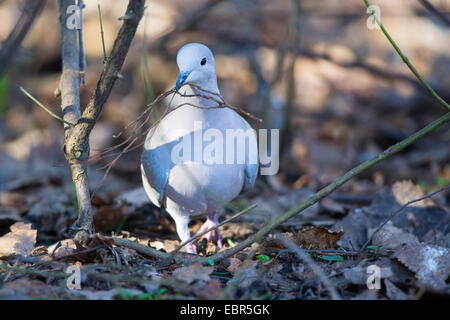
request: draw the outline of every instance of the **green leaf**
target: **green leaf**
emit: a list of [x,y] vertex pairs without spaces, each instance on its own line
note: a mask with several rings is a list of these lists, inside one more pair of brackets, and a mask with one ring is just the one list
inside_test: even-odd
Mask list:
[[142,293],[144,294],[140,294],[137,298],[139,300],[155,300],[155,295],[150,293]]
[[443,188],[448,185],[448,184],[450,181],[449,179],[445,179],[447,178],[443,176],[438,176],[436,179],[436,183],[439,188]]
[[117,295],[113,298],[120,300],[130,300],[134,297],[132,293],[126,289],[122,288],[120,290],[120,294]]
[[228,243],[230,247],[234,247],[235,245],[235,244],[229,237],[227,240],[227,244]]
[[0,116],[2,116],[6,111],[9,105],[10,97],[10,85],[8,73],[5,73],[0,79]]
[[270,260],[270,258],[266,255],[262,254],[255,257],[260,260],[265,262]]
[[324,260],[328,261],[332,261],[341,262],[345,261],[344,257],[342,256],[334,256],[320,255],[319,257]]

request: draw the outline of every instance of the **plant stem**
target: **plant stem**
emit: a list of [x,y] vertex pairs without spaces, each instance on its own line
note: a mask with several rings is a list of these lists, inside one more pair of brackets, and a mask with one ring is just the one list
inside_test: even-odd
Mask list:
[[409,60],[403,53],[389,34],[375,13],[375,11],[371,9],[371,5],[368,0],[363,0],[365,4],[377,23],[380,27],[382,31],[396,51],[402,59],[403,61],[413,73],[422,84],[438,102],[442,105],[448,110],[450,110],[450,107],[448,103],[436,93],[426,81],[412,64],[411,64]]
[[103,27],[102,20],[102,16],[101,11],[100,4],[98,4],[99,22],[100,20],[101,36],[102,42],[103,54],[104,60],[103,58],[103,63],[106,63],[107,56],[106,51],[104,37]]
[[68,125],[72,126],[76,125],[75,124],[65,120],[54,113],[49,109],[46,107],[39,101],[33,96],[25,89],[22,86],[18,85],[19,90],[21,91],[28,97],[53,117],[59,120]]

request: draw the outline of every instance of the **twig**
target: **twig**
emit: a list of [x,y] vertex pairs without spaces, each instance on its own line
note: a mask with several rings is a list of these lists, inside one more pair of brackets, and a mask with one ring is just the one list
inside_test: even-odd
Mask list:
[[167,263],[170,263],[171,261],[187,263],[195,261],[200,261],[204,260],[204,257],[197,256],[185,257],[177,257],[176,255],[183,246],[197,238],[200,237],[208,232],[229,222],[248,212],[256,207],[256,204],[255,204],[239,212],[228,219],[202,233],[196,235],[187,241],[180,245],[170,253],[165,253],[157,250],[151,247],[143,245],[137,242],[121,238],[111,237],[113,241],[114,245],[124,247],[135,250],[135,251],[148,257],[154,258],[162,260]]
[[379,231],[391,220],[399,213],[404,209],[410,205],[417,202],[430,198],[439,193],[447,190],[450,189],[450,185],[446,186],[426,195],[420,198],[409,201],[402,206],[398,209],[393,212],[387,219],[381,223],[364,244],[360,250],[364,250],[372,240],[375,234]]
[[36,17],[45,4],[45,0],[28,0],[26,2],[21,14],[21,15],[13,29],[10,33],[7,38],[4,42],[0,49],[0,77],[2,76],[6,69],[11,59],[14,55],[17,49],[27,34],[33,23]]
[[438,18],[448,27],[450,26],[450,21],[447,17],[446,15],[441,12],[427,0],[419,0],[424,7]]
[[[418,81],[416,77],[410,77],[409,75],[395,72],[387,68],[383,68],[369,63],[365,61],[359,60],[348,62],[342,62],[336,59],[327,53],[320,53],[305,47],[299,49],[299,54],[305,57],[313,59],[322,59],[344,68],[363,68],[376,77],[385,78],[391,81],[398,80],[404,81],[418,88],[422,88],[422,84]],[[272,49],[278,49],[277,45],[269,41],[262,39],[255,40],[254,38],[221,32],[208,32],[213,36],[237,45],[244,45],[251,47],[266,47]],[[282,50],[292,50],[291,46],[287,46]],[[444,91],[447,88],[437,87],[440,90]],[[424,92],[420,91],[421,95]]]
[[113,237],[110,238],[113,240],[114,245],[124,247],[135,250],[137,252],[146,256],[162,260],[165,260],[172,259],[172,255],[157,250],[151,247],[147,246],[145,246],[137,242],[121,238]]
[[[312,254],[320,255],[333,256],[357,256],[361,254],[361,252],[352,250],[352,251],[345,250],[329,249],[302,249],[305,253]],[[293,252],[292,250],[286,249],[287,250],[282,250],[278,252],[274,259],[275,259],[280,255],[286,252]]]
[[98,11],[100,24],[101,34],[102,43],[103,53],[103,62],[105,65],[107,57],[106,51],[104,38],[104,34],[102,20],[102,16],[101,11],[100,4],[98,4]]
[[222,300],[227,299],[228,296],[230,292],[233,288],[233,284],[240,283],[242,278],[244,275],[244,270],[248,268],[248,265],[255,255],[257,251],[259,248],[259,243],[257,243],[250,251],[237,272],[236,273],[233,278],[228,281],[227,285],[221,293],[217,298],[217,300]]
[[23,93],[33,101],[40,107],[48,113],[53,117],[59,120],[68,125],[73,126],[76,124],[65,120],[54,113],[49,109],[46,107],[39,101],[34,97],[26,90],[21,86],[19,85],[17,85],[19,89]]
[[[133,127],[132,131],[128,138],[124,141],[101,152],[99,158],[105,157],[108,153],[125,145],[126,147],[116,155],[107,155],[110,156],[114,156],[113,160],[100,169],[106,169],[104,176],[98,184],[95,190],[99,189],[114,165],[122,155],[138,147],[143,144],[142,142],[135,146],[134,145],[138,140],[139,138],[144,136],[152,129],[166,116],[177,109],[187,105],[193,107],[203,109],[212,109],[229,108],[235,111],[253,119],[259,122],[263,121],[238,107],[232,106],[225,101],[222,95],[202,88],[194,84],[187,83],[182,86],[189,85],[207,94],[198,93],[192,94],[183,94],[173,88],[159,95],[152,103],[148,104],[146,109],[133,121],[126,126],[122,131],[112,137],[116,138],[120,137],[128,128]],[[163,99],[171,94],[177,94],[183,97],[202,97],[218,104],[214,106],[205,107],[186,102],[173,107],[167,106],[165,111],[144,133],[137,135],[138,131],[149,121],[153,107]],[[140,124],[138,122],[144,119]]]
[[216,99],[211,96],[199,94],[188,95],[184,95],[178,92],[176,92],[182,96],[188,97],[193,96],[197,96],[214,101],[215,102],[220,106],[218,107],[224,107],[229,108],[250,118],[261,123],[263,120],[240,108],[229,104],[224,100],[223,96],[219,94],[202,88],[194,84],[189,83],[189,85],[199,90],[212,95],[216,96],[222,100],[219,100]]
[[150,48],[161,47],[165,45],[170,38],[174,35],[178,34],[179,31],[185,31],[191,28],[200,21],[202,20],[202,18],[210,12],[212,8],[216,6],[225,1],[226,0],[210,0],[197,6],[187,13],[182,15],[181,18],[177,22],[175,27],[161,37],[157,39],[150,44]]
[[342,299],[329,279],[322,269],[316,264],[312,258],[299,247],[286,237],[280,233],[276,233],[276,240],[281,244],[287,248],[291,250],[303,261],[310,266],[310,267],[319,278],[322,283],[329,292],[332,299],[335,300],[340,300]]
[[257,204],[255,204],[237,213],[231,217],[227,219],[213,227],[210,228],[203,232],[197,234],[193,236],[189,239],[180,244],[177,248],[170,253],[172,257],[173,256],[182,248],[189,243],[197,239],[211,231],[230,222],[244,214],[248,212],[257,207]]
[[84,7],[84,5],[83,0],[78,0],[78,4],[80,15],[79,14],[80,20],[80,27],[78,30],[79,49],[80,65],[80,75],[81,81],[84,86],[86,86],[87,82],[86,81],[86,59],[84,47],[83,25],[83,15],[82,11]]
[[288,26],[288,44],[291,48],[291,54],[289,58],[287,73],[286,100],[284,111],[286,122],[286,126],[282,133],[281,149],[284,150],[287,144],[289,137],[292,132],[292,121],[295,97],[296,95],[295,72],[295,66],[299,52],[301,11],[301,0],[292,0],[291,11]]
[[371,9],[371,6],[368,0],[363,0],[368,9],[378,25],[379,25],[382,31],[396,51],[402,59],[403,61],[413,73],[422,84],[438,102],[442,105],[448,110],[450,110],[450,107],[447,102],[438,95],[431,87],[416,69],[410,62],[408,58],[406,57],[386,30],[376,14],[374,10]]

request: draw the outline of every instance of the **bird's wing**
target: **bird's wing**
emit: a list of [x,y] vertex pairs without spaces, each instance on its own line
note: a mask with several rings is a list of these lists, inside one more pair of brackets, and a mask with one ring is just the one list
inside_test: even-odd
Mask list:
[[[146,142],[141,158],[141,168],[144,187],[152,203],[159,207],[160,207],[165,196],[164,191],[167,184],[170,170],[170,152],[163,146],[155,148],[150,148]],[[156,131],[152,129],[148,134],[146,140],[148,141]]]
[[[256,134],[251,135],[252,140],[250,144],[254,144],[256,146],[256,150],[253,150],[253,152],[257,152],[256,153],[253,158],[255,159],[256,159],[255,163],[251,163],[248,161],[246,161],[245,170],[245,175],[244,180],[243,191],[246,191],[252,188],[255,182],[258,172],[259,166],[257,142]],[[249,129],[251,126],[243,119]],[[249,152],[252,152],[250,149]],[[249,156],[249,158],[252,158],[252,157]]]

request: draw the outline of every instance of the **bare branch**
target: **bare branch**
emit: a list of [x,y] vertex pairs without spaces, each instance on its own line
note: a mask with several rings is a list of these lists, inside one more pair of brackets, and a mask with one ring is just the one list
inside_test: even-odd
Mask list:
[[72,123],[71,123],[65,120],[54,113],[48,108],[45,106],[38,100],[33,96],[25,89],[22,86],[18,85],[19,90],[23,93],[28,97],[40,107],[48,113],[53,117],[59,120],[68,125],[73,126],[76,124]]
[[446,15],[438,10],[436,7],[427,0],[419,0],[419,1],[426,9],[437,17],[442,22],[448,27],[450,27],[450,21]]
[[36,17],[45,4],[45,0],[28,0],[25,4],[21,15],[13,29],[4,42],[0,50],[0,78],[5,71],[11,59],[25,37],[34,21]]

